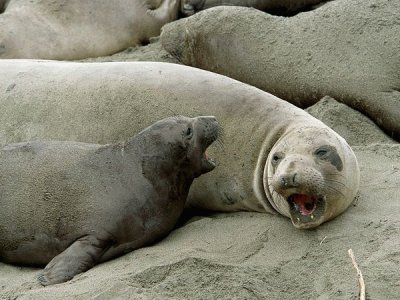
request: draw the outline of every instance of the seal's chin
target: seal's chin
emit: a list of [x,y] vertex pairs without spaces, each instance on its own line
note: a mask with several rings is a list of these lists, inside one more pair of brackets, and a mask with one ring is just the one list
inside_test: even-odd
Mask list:
[[208,157],[207,153],[205,151],[202,158],[201,166],[202,172],[202,173],[206,173],[211,171],[216,167],[216,163],[215,162],[212,158]]
[[292,222],[295,227],[303,229],[312,228],[317,226],[324,220],[321,220],[324,214],[326,207],[326,198],[323,196],[310,195],[300,194],[291,194],[287,199],[290,209],[290,215]]

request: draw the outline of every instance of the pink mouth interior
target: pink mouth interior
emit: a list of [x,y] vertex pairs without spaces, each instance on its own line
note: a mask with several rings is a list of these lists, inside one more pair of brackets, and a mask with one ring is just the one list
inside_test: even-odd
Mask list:
[[208,156],[206,151],[205,150],[204,155],[205,159],[208,160]]
[[316,208],[316,198],[312,196],[299,194],[296,194],[292,196],[292,198],[298,208],[299,212],[303,215],[305,216],[310,215],[313,213]]

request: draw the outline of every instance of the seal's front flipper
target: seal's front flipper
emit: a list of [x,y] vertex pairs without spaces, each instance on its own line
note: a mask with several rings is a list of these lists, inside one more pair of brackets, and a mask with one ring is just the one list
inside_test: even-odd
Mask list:
[[172,21],[175,21],[177,18],[180,2],[181,1],[175,0],[164,0],[162,4],[156,9],[154,10],[150,10],[150,8],[147,12],[151,17],[155,19],[159,22],[161,26]]
[[38,277],[40,283],[45,286],[67,281],[73,278],[74,276],[87,270],[94,266],[94,265],[104,252],[104,241],[102,241],[93,236],[86,236],[77,240],[61,253],[53,258]]

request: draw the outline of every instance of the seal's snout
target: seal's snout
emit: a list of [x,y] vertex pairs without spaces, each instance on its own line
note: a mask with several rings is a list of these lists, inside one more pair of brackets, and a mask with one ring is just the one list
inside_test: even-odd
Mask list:
[[219,138],[221,133],[222,129],[217,119],[213,116],[201,116],[196,118],[195,127],[198,131],[198,141],[201,148],[202,155],[201,156],[201,172],[204,173],[208,172],[212,170],[216,167],[216,162],[212,158],[207,155],[206,151],[209,146]]
[[203,138],[207,147],[209,146],[219,138],[221,134],[222,130],[221,126],[217,120],[214,116],[202,116],[197,119],[203,124],[204,128],[204,134]]
[[281,152],[273,154],[271,162],[275,172],[271,179],[271,185],[276,195],[286,200],[289,214],[294,226],[302,229],[317,227],[324,219],[324,214],[326,210],[326,198],[323,192],[325,186],[324,184],[325,180],[321,172],[318,171],[316,167],[313,167],[314,162],[305,155],[295,154],[290,154]]
[[285,174],[280,176],[280,181],[282,189],[294,187],[298,186],[298,174],[296,173],[292,173],[294,174]]

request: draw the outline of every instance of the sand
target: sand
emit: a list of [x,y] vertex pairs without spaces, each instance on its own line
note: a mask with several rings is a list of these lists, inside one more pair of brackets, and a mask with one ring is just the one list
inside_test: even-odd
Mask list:
[[[117,259],[101,264],[65,283],[44,288],[35,281],[40,269],[16,267],[0,263],[0,299],[7,299],[322,299],[357,299],[359,294],[357,276],[347,252],[351,247],[364,277],[368,299],[398,299],[400,294],[400,200],[400,144],[390,139],[372,122],[361,114],[329,97],[325,97],[307,110],[343,135],[353,147],[359,160],[361,171],[361,184],[360,191],[353,205],[342,215],[314,230],[297,230],[290,223],[289,219],[281,216],[258,213],[241,212],[235,213],[218,213],[188,218],[166,238],[154,245],[137,250]],[[134,60],[153,60],[174,62],[172,58],[162,50],[158,40],[149,45],[130,49],[110,57],[95,59],[99,61]]]

